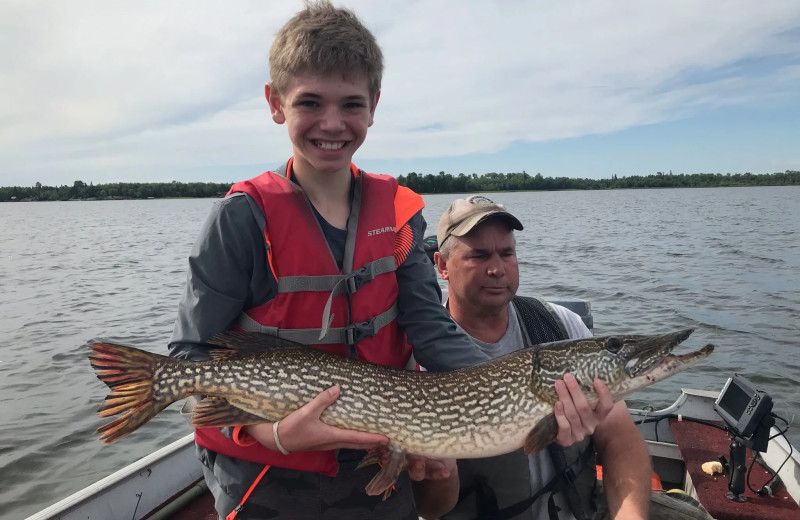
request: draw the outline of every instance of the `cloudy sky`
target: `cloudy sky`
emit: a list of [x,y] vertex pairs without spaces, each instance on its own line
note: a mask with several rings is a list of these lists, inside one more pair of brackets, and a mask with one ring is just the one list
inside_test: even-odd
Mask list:
[[[385,53],[386,71],[375,123],[355,160],[364,169],[391,174],[428,173],[540,172],[544,175],[597,178],[663,172],[770,172],[800,169],[800,4],[797,0],[551,1],[344,0],[333,2],[353,8],[375,34]],[[0,5],[0,186],[86,182],[231,181],[251,177],[288,159],[291,151],[284,128],[271,122],[263,96],[263,85],[268,79],[267,54],[275,31],[303,5],[300,0],[222,1],[95,1],[1,0]]]

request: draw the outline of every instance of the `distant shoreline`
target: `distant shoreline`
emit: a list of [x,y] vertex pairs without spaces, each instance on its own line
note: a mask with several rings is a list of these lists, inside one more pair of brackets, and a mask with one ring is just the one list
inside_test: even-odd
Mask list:
[[[437,175],[412,172],[397,178],[399,183],[421,194],[445,194],[532,191],[603,190],[632,189],[733,187],[772,186],[800,186],[800,171],[787,170],[771,174],[731,173],[723,174],[716,173],[676,174],[659,172],[645,176],[613,176],[609,179],[587,179],[560,177],[544,177],[540,174],[514,173],[459,174],[455,176],[441,172]],[[184,183],[175,181],[168,183],[133,183],[87,184],[82,181],[75,181],[72,186],[45,186],[39,183],[31,187],[0,187],[0,202],[132,200],[191,198],[222,198],[228,191],[233,183]]]

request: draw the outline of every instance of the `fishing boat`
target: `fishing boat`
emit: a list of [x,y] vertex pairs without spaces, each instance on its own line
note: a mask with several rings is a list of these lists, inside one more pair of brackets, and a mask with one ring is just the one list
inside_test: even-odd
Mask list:
[[[770,397],[740,376],[734,374],[721,391],[684,389],[671,406],[660,410],[631,408],[630,413],[645,439],[654,469],[653,486],[699,502],[717,520],[759,519],[764,520],[800,519],[800,455],[784,436],[785,424],[774,424]],[[195,455],[192,433],[27,518],[34,520],[217,520],[212,497],[203,480],[201,466]],[[577,312],[591,330],[593,322],[590,303],[581,300],[563,300],[550,300]],[[711,462],[721,473],[705,473]]]

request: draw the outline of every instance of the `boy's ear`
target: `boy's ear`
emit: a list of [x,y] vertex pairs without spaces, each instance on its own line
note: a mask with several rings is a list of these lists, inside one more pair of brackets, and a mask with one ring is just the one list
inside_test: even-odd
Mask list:
[[275,91],[271,87],[270,83],[265,83],[265,97],[268,103],[273,120],[278,124],[283,124],[286,120],[282,108],[280,99]]
[[377,91],[374,98],[372,101],[370,111],[370,117],[368,126],[370,127],[373,125],[374,119],[375,110],[379,100],[381,91]]

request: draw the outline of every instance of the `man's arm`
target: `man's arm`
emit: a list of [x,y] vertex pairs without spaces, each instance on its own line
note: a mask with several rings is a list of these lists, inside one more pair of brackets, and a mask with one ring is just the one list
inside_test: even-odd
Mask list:
[[646,445],[638,429],[633,422],[624,401],[616,402],[606,419],[597,426],[593,437],[599,461],[603,467],[603,484],[611,519],[647,519],[651,491],[650,487],[652,468]]
[[457,503],[460,484],[456,459],[424,459],[416,457],[421,460],[410,460],[408,470],[412,483],[413,491],[418,515],[426,519],[436,519],[452,510]]

